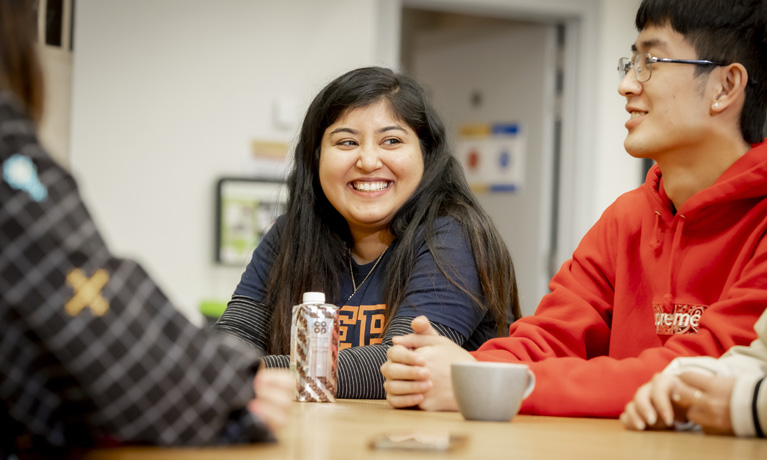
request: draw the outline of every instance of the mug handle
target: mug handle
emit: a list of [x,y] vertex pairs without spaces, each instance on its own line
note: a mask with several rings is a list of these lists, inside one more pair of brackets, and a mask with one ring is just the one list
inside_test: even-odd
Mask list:
[[535,386],[535,376],[533,372],[529,369],[527,370],[529,378],[528,381],[527,386],[523,395],[522,394],[522,399],[524,399],[528,397],[532,392]]

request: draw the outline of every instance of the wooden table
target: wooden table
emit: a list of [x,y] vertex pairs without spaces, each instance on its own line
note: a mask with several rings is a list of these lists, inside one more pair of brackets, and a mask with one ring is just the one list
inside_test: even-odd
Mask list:
[[[434,413],[412,410],[394,410],[384,401],[356,400],[342,400],[333,404],[309,403],[295,403],[291,424],[278,434],[279,440],[276,444],[197,449],[125,448],[92,452],[87,459],[163,459],[178,458],[222,460],[240,458],[252,460],[275,459],[306,459],[313,460],[336,459],[427,459],[444,458],[467,459],[609,459],[654,460],[767,459],[767,439],[743,439],[682,432],[635,432],[625,430],[618,420],[529,416],[517,416],[509,423],[464,421],[459,413]],[[425,452],[374,450],[369,447],[370,440],[384,432],[464,433],[469,439],[463,446],[448,452]]]

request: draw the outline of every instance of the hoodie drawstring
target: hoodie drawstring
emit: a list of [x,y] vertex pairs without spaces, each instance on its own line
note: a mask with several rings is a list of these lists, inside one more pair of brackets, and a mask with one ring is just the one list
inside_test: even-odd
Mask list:
[[655,223],[654,228],[653,239],[650,243],[650,248],[657,252],[661,246],[660,235],[660,222],[661,216],[659,211],[655,211]]

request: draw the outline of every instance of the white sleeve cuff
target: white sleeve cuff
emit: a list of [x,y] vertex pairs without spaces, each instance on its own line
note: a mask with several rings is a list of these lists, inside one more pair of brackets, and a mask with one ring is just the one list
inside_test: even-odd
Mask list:
[[764,376],[749,374],[737,379],[733,388],[730,403],[730,412],[732,428],[735,435],[742,437],[753,437],[758,435],[765,436],[767,428],[767,385]]
[[699,356],[697,357],[681,357],[673,359],[662,372],[663,374],[675,376],[688,371],[693,371],[708,375],[717,375],[721,373],[721,366],[717,359],[710,357]]

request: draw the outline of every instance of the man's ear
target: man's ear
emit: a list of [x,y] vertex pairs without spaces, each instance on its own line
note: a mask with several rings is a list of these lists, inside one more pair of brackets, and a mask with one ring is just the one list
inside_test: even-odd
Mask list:
[[739,63],[734,63],[722,67],[713,73],[718,79],[715,84],[714,92],[714,98],[711,102],[711,109],[713,113],[719,113],[736,104],[742,104],[745,100],[745,89],[748,83],[749,76],[745,67]]

